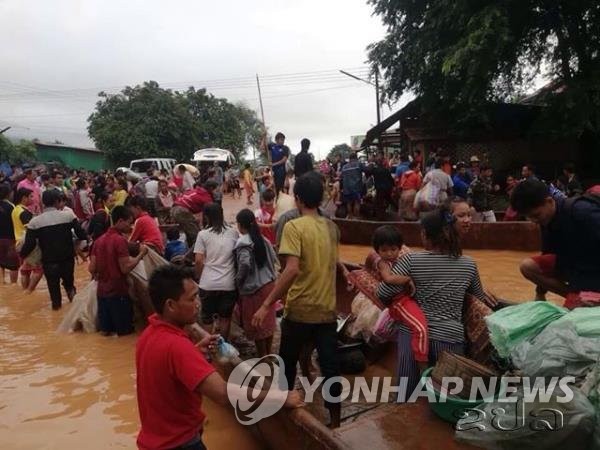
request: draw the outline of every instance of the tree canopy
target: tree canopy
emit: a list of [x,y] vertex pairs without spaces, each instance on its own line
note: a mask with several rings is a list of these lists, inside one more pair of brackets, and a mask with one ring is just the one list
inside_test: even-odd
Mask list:
[[340,144],[338,144],[333,147],[332,148],[328,153],[327,156],[330,160],[333,160],[338,154],[342,156],[342,160],[347,160],[350,154],[353,150],[352,149],[348,144],[344,143]]
[[558,81],[564,88],[555,90],[543,101],[554,106],[552,114],[553,129],[562,134],[581,134],[584,130],[600,133],[600,3],[596,0],[508,0],[501,2],[490,0],[479,1],[463,0],[368,0],[387,28],[386,36],[369,47],[369,59],[373,67],[383,71],[384,93],[388,99],[396,100],[405,92],[412,92],[420,96],[424,108],[444,111],[458,123],[480,117],[486,103],[514,99],[530,88],[535,77],[543,73],[548,81]]
[[197,89],[190,87],[185,93],[162,88],[153,80],[134,87],[127,87],[114,96],[101,91],[95,110],[88,119],[88,132],[98,148],[106,152],[109,159],[115,163],[124,165],[133,159],[148,157],[171,157],[181,161],[189,160],[196,149],[207,147],[219,147],[229,149],[239,157],[249,145],[257,145],[261,132],[260,125],[253,111],[241,104],[236,105],[207,93],[205,89]]
[[32,162],[36,160],[36,149],[33,143],[27,140],[21,140],[15,143],[11,141],[4,136],[0,134],[0,161],[7,161],[12,164],[12,163],[19,164],[27,162]]

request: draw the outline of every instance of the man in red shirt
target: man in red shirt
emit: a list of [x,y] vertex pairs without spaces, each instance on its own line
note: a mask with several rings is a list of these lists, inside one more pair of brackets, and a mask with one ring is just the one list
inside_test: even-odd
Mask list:
[[132,242],[139,242],[149,246],[161,255],[164,255],[164,243],[162,234],[156,221],[148,212],[147,205],[147,200],[141,196],[134,196],[129,203],[129,207],[135,219],[133,230],[129,239]]
[[212,193],[218,186],[215,181],[208,181],[202,186],[199,181],[192,189],[187,191],[175,200],[170,214],[172,220],[180,225],[180,229],[185,233],[188,247],[192,248],[194,244],[202,222],[202,212],[205,205],[213,202],[213,197]]
[[107,336],[116,333],[121,336],[133,333],[133,306],[128,294],[127,274],[137,265],[147,252],[147,246],[141,245],[139,255],[133,259],[129,255],[128,243],[123,234],[130,231],[133,217],[130,211],[124,206],[115,206],[111,213],[113,225],[93,244],[90,262],[88,270],[98,282],[97,292],[98,302],[98,314],[99,326],[101,333]]
[[[205,416],[201,409],[203,394],[222,406],[229,405],[228,392],[233,390],[206,360],[200,350],[214,349],[218,335],[207,335],[195,346],[184,330],[184,326],[195,324],[199,311],[198,287],[193,278],[195,274],[190,269],[169,265],[156,268],[149,281],[149,294],[156,313],[149,317],[149,324],[138,340],[136,348],[137,391],[141,428],[137,440],[138,448],[145,450],[206,450],[201,438]],[[286,396],[285,407],[297,407],[303,405],[297,391],[279,392]],[[239,388],[239,397],[248,395],[244,389]],[[266,402],[273,393],[269,393],[264,398]]]

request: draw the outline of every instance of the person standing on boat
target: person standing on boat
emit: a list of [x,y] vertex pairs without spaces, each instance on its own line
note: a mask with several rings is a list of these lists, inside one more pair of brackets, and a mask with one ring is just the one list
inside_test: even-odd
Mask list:
[[300,153],[297,154],[294,161],[294,174],[296,179],[308,172],[312,171],[314,170],[313,161],[313,157],[308,151],[310,147],[310,140],[306,138],[301,140],[301,148]]
[[[471,257],[462,255],[460,239],[455,226],[455,218],[447,207],[441,207],[425,214],[421,220],[422,230],[421,234],[425,251],[407,254],[400,258],[392,268],[392,274],[411,277],[416,287],[415,299],[424,312],[428,324],[429,338],[429,365],[435,365],[440,354],[444,351],[450,351],[457,354],[465,354],[465,339],[462,318],[465,294],[470,293],[482,301],[486,300],[481,284],[477,266]],[[398,377],[408,378],[407,397],[413,392],[419,380],[420,373],[411,348],[411,334],[406,327],[400,326],[398,337]],[[383,282],[379,286],[377,294],[382,301],[388,301],[403,292],[404,287]]]
[[540,225],[542,234],[542,254],[525,259],[520,266],[521,274],[536,285],[536,300],[545,300],[545,294],[549,291],[566,298],[565,307],[573,307],[577,305],[582,292],[589,291],[600,294],[600,216],[600,195],[588,194],[567,199],[553,195],[551,189],[544,183],[536,179],[529,179],[516,186],[511,197],[511,206],[518,214],[526,216],[529,220]]
[[[336,277],[338,254],[339,231],[333,222],[321,216],[317,211],[323,196],[323,181],[321,176],[309,172],[297,180],[294,190],[295,199],[301,216],[287,223],[283,230],[279,254],[286,257],[285,268],[277,280],[274,287],[254,316],[252,322],[253,326],[260,327],[271,312],[273,303],[281,298],[287,297],[281,327],[281,340],[279,353],[285,364],[285,375],[289,386],[294,386],[296,377],[296,366],[306,342],[314,342],[317,349],[321,371],[326,380],[339,376],[339,366],[337,350]],[[329,410],[333,427],[339,426],[341,407],[340,403],[325,403]],[[334,382],[330,390],[331,396],[335,398],[341,394],[341,383]]]
[[285,135],[279,131],[275,137],[275,143],[270,143],[268,147],[270,154],[275,187],[277,197],[282,190],[283,190],[286,176],[286,164],[290,154],[289,148],[284,144],[285,140]]
[[364,185],[363,182],[363,174],[366,170],[359,161],[356,153],[351,153],[349,157],[349,162],[343,166],[341,176],[342,180],[343,198],[347,206],[349,219],[358,219],[360,215],[360,208]]

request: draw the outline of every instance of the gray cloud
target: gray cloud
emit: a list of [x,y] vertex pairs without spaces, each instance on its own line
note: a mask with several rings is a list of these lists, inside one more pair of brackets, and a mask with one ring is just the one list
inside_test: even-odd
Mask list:
[[[183,89],[189,84],[206,88],[217,96],[243,102],[258,112],[258,98],[253,78],[256,73],[261,75],[267,125],[272,132],[283,130],[293,151],[297,151],[301,137],[312,139],[314,152],[323,156],[335,144],[349,141],[351,135],[364,133],[375,121],[374,88],[336,73],[335,68],[350,68],[361,74],[365,74],[366,46],[384,35],[383,27],[364,0],[248,1],[235,0],[226,2],[198,1],[81,1],[71,0],[36,1],[0,0],[2,55],[3,70],[0,74],[0,125],[14,126],[8,135],[56,139],[77,145],[92,145],[86,134],[86,119],[94,108],[96,94],[101,88],[113,93],[123,86],[154,79],[166,87]],[[306,73],[282,78],[273,75]]]

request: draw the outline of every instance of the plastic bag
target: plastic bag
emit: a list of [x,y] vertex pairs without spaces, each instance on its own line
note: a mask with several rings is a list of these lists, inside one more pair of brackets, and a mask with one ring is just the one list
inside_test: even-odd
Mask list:
[[527,339],[534,337],[540,332],[550,323],[565,315],[569,311],[551,303],[545,302],[527,302],[522,304],[506,307],[490,315],[485,318],[490,334],[490,339],[492,343],[501,357],[508,357],[511,351],[514,347]]
[[87,333],[93,333],[97,331],[96,323],[97,315],[97,281],[93,280],[89,284],[77,293],[69,310],[56,331],[66,333],[80,330]]
[[429,182],[419,190],[416,194],[413,202],[413,206],[415,210],[428,210],[436,208],[440,204],[446,199],[442,196],[441,191],[438,185],[433,183],[434,182]]
[[578,334],[573,323],[567,321],[559,320],[546,327],[540,334],[531,340],[527,340],[516,346],[511,353],[511,357],[515,366],[519,368],[530,377],[563,376],[569,376],[581,377],[585,375],[600,357],[600,338],[583,337]]
[[372,335],[382,342],[395,341],[397,336],[398,330],[398,326],[396,322],[390,315],[387,308],[380,312],[379,316],[372,330]]
[[239,355],[239,351],[231,344],[225,341],[223,337],[219,337],[217,342],[216,355],[216,359],[222,364],[229,362],[234,362]]
[[566,394],[558,384],[548,402],[540,402],[538,398],[534,401],[523,401],[525,395],[521,387],[516,394],[520,401],[513,403],[496,401],[480,405],[476,410],[471,410],[457,423],[455,437],[459,442],[466,443],[487,449],[499,450],[554,449],[558,450],[571,449],[590,449],[595,427],[595,411],[593,405],[579,389],[572,387],[573,399],[566,403],[558,403],[557,397],[562,397]]
[[379,318],[380,310],[374,303],[360,292],[354,299],[351,306],[351,310],[356,319],[348,328],[348,335],[353,338],[360,337],[367,341],[371,338],[373,333],[372,331],[375,324]]

